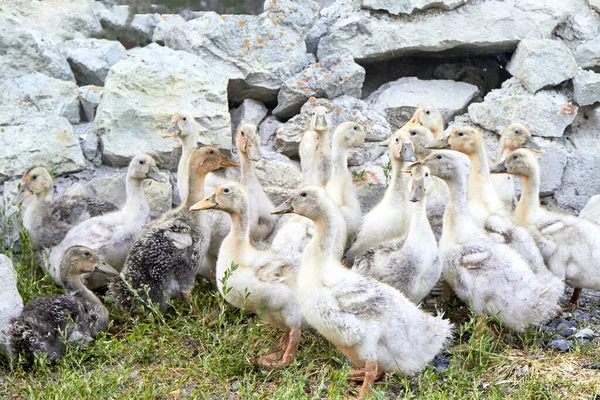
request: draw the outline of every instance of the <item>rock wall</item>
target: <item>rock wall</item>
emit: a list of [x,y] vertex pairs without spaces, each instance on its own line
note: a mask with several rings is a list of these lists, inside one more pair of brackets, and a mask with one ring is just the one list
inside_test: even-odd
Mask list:
[[[122,202],[124,168],[132,156],[144,151],[155,157],[160,168],[173,173],[179,157],[179,142],[161,137],[171,114],[178,110],[191,111],[202,128],[200,142],[232,151],[232,133],[241,121],[258,124],[265,156],[257,168],[267,192],[277,203],[299,184],[298,142],[308,126],[310,110],[319,104],[329,108],[335,124],[348,119],[363,123],[372,137],[383,138],[406,122],[416,107],[430,102],[441,110],[448,125],[472,124],[482,129],[494,158],[501,130],[512,122],[524,122],[547,150],[541,157],[543,202],[552,207],[578,213],[593,195],[600,193],[600,64],[600,13],[584,0],[341,0],[320,2],[309,0],[267,0],[260,15],[220,15],[213,12],[183,12],[179,15],[135,14],[133,9],[92,0],[6,0],[0,3],[0,204],[8,210],[20,176],[30,165],[45,165],[55,176],[56,192],[86,192]],[[378,201],[385,188],[387,153],[375,143],[366,143],[352,153],[349,162],[356,178],[364,211]],[[171,182],[146,188],[155,216],[178,202]],[[13,216],[15,209],[3,211]]]

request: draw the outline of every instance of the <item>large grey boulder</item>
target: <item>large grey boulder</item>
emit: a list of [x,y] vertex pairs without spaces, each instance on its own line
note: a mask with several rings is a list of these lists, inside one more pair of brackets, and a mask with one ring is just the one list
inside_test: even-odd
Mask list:
[[56,174],[61,174],[78,171],[86,167],[86,163],[78,139],[66,118],[49,116],[33,117],[22,124],[0,127],[0,182],[4,182],[8,178],[21,175],[32,166],[42,166]]
[[77,82],[79,86],[92,85],[103,86],[107,74],[111,67],[124,57],[126,53],[124,46],[120,42],[101,39],[90,39],[76,39],[65,42],[62,47],[62,51],[70,65],[74,73]]
[[394,15],[405,14],[411,14],[416,11],[432,8],[438,8],[446,10],[451,10],[461,5],[465,4],[468,0],[362,0],[363,7],[374,10],[382,10]]
[[344,95],[361,98],[363,84],[365,77],[365,68],[355,63],[351,56],[345,55],[332,55],[323,59],[316,63],[309,66],[294,76],[285,81],[278,95],[278,103],[272,114],[278,117],[283,118],[290,117],[298,113],[303,104],[312,97],[332,99],[339,96]]
[[171,150],[171,146],[177,143],[176,139],[163,139],[160,134],[167,127],[172,114],[180,110],[189,110],[201,126],[200,142],[226,149],[231,149],[231,132],[227,96],[227,79],[195,55],[152,44],[146,47],[130,51],[126,57],[113,66],[106,80],[100,105],[97,110],[93,128],[101,136],[104,147],[103,161],[111,166],[127,166],[132,157],[140,153],[148,153],[155,157],[160,166],[171,169],[175,168],[178,160]]
[[519,44],[515,53],[505,68],[526,87],[530,92],[535,92],[543,88],[557,85],[573,77],[577,69],[576,61],[568,47],[560,41],[547,39],[524,39]]
[[565,167],[561,186],[555,191],[554,196],[558,206],[563,209],[577,213],[585,206],[590,197],[600,193],[600,133],[597,128],[600,124],[600,105],[593,108],[582,109],[576,120],[565,135],[568,140],[564,140],[571,155]]
[[560,188],[563,182],[563,176],[565,168],[569,159],[569,153],[559,139],[559,141],[550,139],[536,138],[536,142],[540,144],[544,149],[544,153],[539,154],[540,172],[541,172],[540,181],[540,196],[546,196],[551,194],[555,191]]
[[476,51],[484,48],[488,52],[513,51],[521,39],[528,38],[550,38],[558,25],[563,24],[570,15],[576,13],[580,9],[578,0],[472,0],[458,8],[447,12],[430,11],[401,18],[384,14],[373,14],[365,10],[361,10],[357,2],[346,1],[337,3],[329,7],[337,10],[328,11],[329,15],[336,14],[338,18],[333,18],[324,26],[319,21],[311,31],[306,40],[313,44],[318,41],[318,49],[317,54],[319,59],[332,54],[348,53],[356,60],[375,60],[396,58],[416,51],[427,52],[447,50],[461,47],[461,51]]
[[157,26],[153,29],[152,36],[152,41],[159,44],[164,44],[165,39],[169,33],[172,28],[185,24],[186,20],[182,16],[175,14],[164,14],[160,16]]
[[513,78],[503,83],[500,89],[493,90],[485,96],[484,102],[471,104],[468,108],[469,116],[473,122],[484,128],[501,134],[502,130],[512,123],[521,123],[528,127],[534,136],[555,137],[561,137],[566,127],[572,123],[577,113],[577,107],[570,104],[570,98],[562,92],[554,90],[545,90],[532,94]]
[[130,25],[134,31],[142,36],[149,41],[152,39],[153,34],[154,30],[161,20],[161,15],[157,13],[152,14],[135,14]]
[[256,172],[265,192],[276,206],[286,200],[301,184],[301,172],[297,164],[284,155],[271,151],[261,149],[262,159],[256,163]]
[[600,195],[593,195],[589,200],[586,205],[581,211],[579,215],[580,218],[586,219],[590,221],[600,225]]
[[96,111],[101,99],[103,91],[103,87],[92,85],[84,86],[79,88],[79,97],[84,113],[86,117],[87,121],[92,122],[94,119]]
[[3,279],[0,279],[0,346],[7,344],[7,329],[10,323],[11,319],[20,315],[23,308],[23,302],[17,288],[17,281],[18,277],[15,269],[11,261],[7,256],[0,254],[0,275]]
[[268,110],[263,103],[253,99],[245,99],[239,106],[231,111],[232,133],[236,130],[239,125],[246,123],[251,123],[258,127],[262,120],[266,117]]
[[171,25],[164,33],[164,43],[168,47],[196,54],[205,62],[222,73],[230,79],[229,87],[230,101],[239,102],[246,98],[252,98],[265,102],[271,102],[275,100],[278,91],[284,81],[295,74],[307,65],[314,61],[314,57],[306,53],[306,46],[301,36],[293,29],[274,21],[263,14],[258,16],[238,15],[219,15],[213,12],[204,12],[200,17],[181,24]]
[[275,118],[274,116],[267,116],[261,123],[258,127],[258,132],[261,139],[261,146],[268,148],[273,149],[277,134],[279,130],[283,129],[283,123]]
[[78,88],[75,83],[49,77],[40,73],[33,73],[15,78],[4,80],[0,85],[0,125],[18,125],[24,123],[32,117],[45,115],[52,116],[61,116],[67,118],[71,124],[80,122]]
[[374,110],[386,116],[393,129],[399,128],[411,118],[417,108],[425,104],[432,104],[441,112],[445,120],[451,120],[458,114],[465,112],[468,105],[478,93],[477,86],[462,82],[447,80],[423,80],[413,77],[406,77],[383,85],[365,100]]
[[[354,121],[363,125],[367,131],[370,137],[382,140],[390,136],[392,131],[384,116],[372,109],[362,100],[347,96],[341,96],[332,100],[311,98],[302,108],[300,113],[281,126],[277,132],[274,145],[276,150],[291,157],[298,157],[299,144],[305,131],[310,129],[310,121],[314,108],[318,106],[323,106],[329,109],[332,121],[332,132],[343,121]],[[376,143],[365,143],[350,152],[349,160],[354,166],[376,158],[384,152],[385,148],[380,146]]]
[[596,102],[600,101],[600,74],[590,71],[582,70],[578,70],[573,80],[574,96],[575,102],[580,106],[584,106],[593,104]]
[[59,50],[55,42],[41,32],[27,25],[25,21],[12,15],[0,13],[0,80],[16,77],[36,72],[42,73],[53,78],[70,81],[74,81],[74,76],[65,58]]
[[573,53],[574,56],[579,67],[584,68],[591,68],[600,67],[600,33],[596,37],[577,46]]

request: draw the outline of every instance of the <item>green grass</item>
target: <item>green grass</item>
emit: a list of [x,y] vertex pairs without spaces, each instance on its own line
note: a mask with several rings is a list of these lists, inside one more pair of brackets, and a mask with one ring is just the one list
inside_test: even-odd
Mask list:
[[[348,381],[350,366],[341,354],[319,335],[308,331],[303,333],[301,344],[293,365],[279,371],[267,371],[258,366],[256,360],[273,349],[280,333],[256,318],[226,304],[207,282],[198,281],[193,293],[195,305],[199,312],[196,316],[181,301],[175,301],[164,314],[153,311],[135,319],[120,314],[112,305],[108,305],[113,321],[108,331],[100,336],[86,349],[71,349],[62,361],[52,364],[39,357],[31,368],[11,363],[6,356],[0,354],[0,398],[65,399],[75,398],[130,399],[340,399],[358,394],[359,386]],[[409,378],[391,375],[376,384],[374,399],[408,398],[413,399],[537,399],[590,398],[600,391],[600,374],[593,370],[582,368],[583,364],[595,362],[600,356],[598,349],[592,345],[582,346],[569,353],[559,353],[543,349],[541,343],[548,340],[540,331],[530,331],[520,335],[502,334],[500,340],[485,327],[495,323],[488,318],[484,327],[467,311],[467,307],[453,303],[444,305],[450,318],[458,323],[455,341],[447,354],[453,361],[444,373],[437,373],[432,365],[416,376]],[[15,260],[20,277],[19,288],[26,302],[37,296],[61,292],[34,267],[30,252],[15,254],[4,248],[5,253]],[[27,243],[26,234],[21,238]]]

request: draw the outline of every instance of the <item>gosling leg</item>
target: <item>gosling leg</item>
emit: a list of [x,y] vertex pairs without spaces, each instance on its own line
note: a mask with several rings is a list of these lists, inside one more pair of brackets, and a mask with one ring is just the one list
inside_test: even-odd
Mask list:
[[187,306],[188,306],[191,308],[192,312],[194,315],[198,315],[199,314],[197,310],[194,305],[192,296],[190,291],[186,291],[188,292],[182,292],[182,297]]
[[575,309],[580,307],[580,297],[582,290],[582,288],[575,288],[572,296],[569,303],[570,303],[571,307]]
[[372,392],[372,388],[377,377],[378,367],[377,361],[367,361],[364,369],[365,373],[365,376],[358,399],[361,400],[363,399]]

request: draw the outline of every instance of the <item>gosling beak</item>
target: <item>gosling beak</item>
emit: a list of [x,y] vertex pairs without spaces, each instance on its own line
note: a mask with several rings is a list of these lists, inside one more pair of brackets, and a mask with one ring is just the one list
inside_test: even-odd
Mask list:
[[435,141],[430,145],[425,147],[427,149],[450,149],[451,147],[449,143],[449,136],[444,137]]
[[411,192],[409,196],[409,200],[414,203],[423,199],[425,195],[425,190],[423,182],[423,180],[413,181],[413,186]]
[[181,130],[179,127],[177,122],[174,122],[167,130],[162,136],[164,138],[177,137],[181,135]]
[[111,275],[119,275],[119,272],[116,270],[111,266],[105,262],[104,261],[100,261],[98,265],[95,267],[95,271]]
[[326,115],[321,114],[316,116],[315,125],[315,129],[318,130],[326,130],[327,128],[327,122],[325,116]]
[[147,174],[146,173],[147,178],[149,178],[159,182],[163,182],[163,183],[167,181],[166,178],[161,175],[158,168],[156,166],[152,165],[151,165],[149,170]]
[[401,128],[406,128],[416,126],[422,126],[420,119],[421,114],[419,114],[414,116]]
[[400,154],[402,158],[403,158],[405,162],[417,162],[418,158],[414,152],[413,146],[411,142],[404,142],[402,145],[401,154]]
[[523,145],[523,147],[527,148],[535,152],[542,153],[543,153],[543,151],[542,147],[537,144],[533,139],[532,137],[528,136],[525,141]]
[[389,147],[389,146],[391,142],[391,137],[389,138],[379,142],[379,146],[384,147]]
[[502,162],[495,166],[490,169],[490,173],[494,173],[497,174],[502,173],[506,173],[507,171],[506,164],[506,160],[502,161]]
[[221,167],[219,168],[235,167],[239,167],[239,164],[238,164],[234,162],[229,158],[225,156],[222,156],[222,158],[219,166]]
[[12,204],[16,206],[17,205],[21,204],[25,199],[29,197],[34,193],[30,191],[30,190],[26,185],[22,185],[16,197],[13,199]]
[[293,206],[289,203],[291,203],[289,199],[285,201],[274,210],[270,212],[272,215],[283,214],[291,213],[295,212]]
[[246,154],[251,161],[258,161],[262,159],[262,156],[260,152],[260,148],[258,145],[254,144],[248,144],[245,146]]
[[211,194],[213,195],[209,196],[193,205],[190,207],[190,211],[196,211],[207,210],[216,208],[219,205],[216,201],[216,194]]

